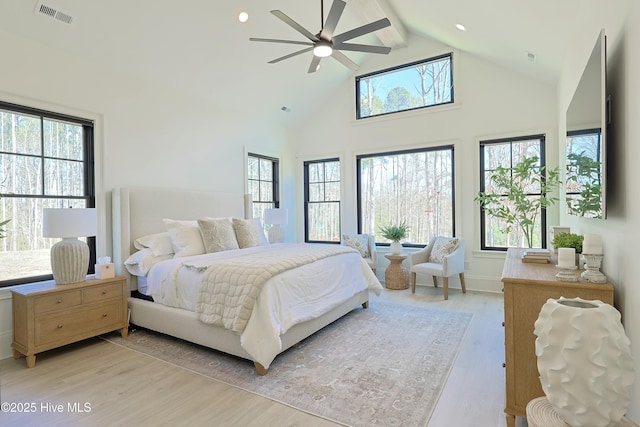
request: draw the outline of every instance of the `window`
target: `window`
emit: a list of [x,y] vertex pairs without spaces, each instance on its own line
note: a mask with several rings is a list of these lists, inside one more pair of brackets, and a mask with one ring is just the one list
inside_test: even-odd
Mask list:
[[248,176],[248,193],[252,195],[253,205],[253,218],[264,218],[264,209],[279,208],[279,190],[278,192],[279,163],[278,159],[251,153],[249,153],[247,166]]
[[304,172],[305,224],[305,242],[340,242],[340,159],[328,159],[326,160],[310,161],[304,162]]
[[565,187],[566,191],[567,210],[569,214],[585,217],[602,218],[602,158],[601,140],[602,136],[600,128],[567,132],[567,143],[566,154],[567,158]]
[[388,240],[383,239],[379,231],[380,227],[405,222],[409,227],[406,245],[426,245],[432,237],[438,235],[455,236],[454,213],[454,146],[442,146],[430,148],[391,152],[357,156],[358,228],[358,232],[375,235],[377,243],[389,244]]
[[450,103],[454,101],[453,92],[452,53],[356,77],[356,118],[359,119],[391,113]]
[[[501,189],[490,178],[493,172],[500,166],[507,169],[511,176],[511,182],[516,181],[511,170],[526,161],[533,161],[531,175],[532,179],[527,179],[519,182],[520,187],[524,188],[528,202],[535,205],[542,197],[540,182],[545,180],[545,138],[543,134],[523,137],[486,141],[480,141],[480,191],[490,193],[501,193]],[[506,220],[489,215],[481,206],[481,250],[505,250],[509,247],[546,247],[546,211],[542,206],[530,219],[530,237],[519,227],[512,227],[508,233],[509,225]],[[514,205],[507,198],[506,194],[501,194],[496,206],[508,207]]]
[[[50,247],[60,239],[42,238],[42,208],[74,207],[78,208],[95,207],[93,136],[93,122],[88,120],[11,104],[0,102],[0,208],[0,222],[10,220],[4,227],[6,236],[0,240],[0,287],[23,283],[52,279],[50,260]],[[86,239],[90,249],[89,273],[93,273],[96,253],[94,236]]]

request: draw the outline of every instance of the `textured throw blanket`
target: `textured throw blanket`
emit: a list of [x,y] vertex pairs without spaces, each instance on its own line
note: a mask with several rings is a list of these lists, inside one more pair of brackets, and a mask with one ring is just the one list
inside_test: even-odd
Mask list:
[[328,257],[346,253],[356,252],[354,249],[340,245],[293,244],[295,245],[274,245],[267,250],[256,253],[251,253],[228,259],[212,262],[205,270],[196,305],[196,315],[199,320],[205,323],[221,326],[238,333],[242,333],[250,317],[256,300],[263,286],[269,279],[278,274],[294,268]]

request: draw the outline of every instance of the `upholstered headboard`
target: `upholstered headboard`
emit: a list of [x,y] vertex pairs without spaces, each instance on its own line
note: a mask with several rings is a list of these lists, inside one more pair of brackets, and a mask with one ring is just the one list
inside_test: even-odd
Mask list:
[[[182,220],[191,220],[207,217],[227,217],[252,218],[252,202],[251,195],[219,192],[195,191],[176,189],[136,187],[114,188],[112,195],[113,251],[113,260],[117,274],[128,276],[123,263],[135,250],[133,243],[136,238],[146,235],[166,231],[162,218],[168,218]],[[131,283],[132,289],[136,289],[135,283]]]

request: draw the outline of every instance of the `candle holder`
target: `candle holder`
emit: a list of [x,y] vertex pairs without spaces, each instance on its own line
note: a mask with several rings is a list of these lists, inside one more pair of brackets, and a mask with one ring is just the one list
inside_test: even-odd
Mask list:
[[582,253],[586,260],[586,269],[581,275],[582,280],[593,283],[606,283],[607,280],[605,275],[600,272],[601,262],[602,264],[603,254],[586,254]]
[[571,282],[578,282],[578,274],[574,271],[578,268],[575,266],[566,266],[556,265],[556,267],[560,271],[555,275],[556,279],[560,281]]

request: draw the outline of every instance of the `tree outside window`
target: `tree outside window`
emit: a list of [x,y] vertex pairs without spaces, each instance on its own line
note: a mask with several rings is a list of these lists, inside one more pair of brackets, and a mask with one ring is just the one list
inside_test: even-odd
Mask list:
[[305,242],[325,242],[340,243],[340,163],[339,159],[320,160],[304,162],[305,202]]

